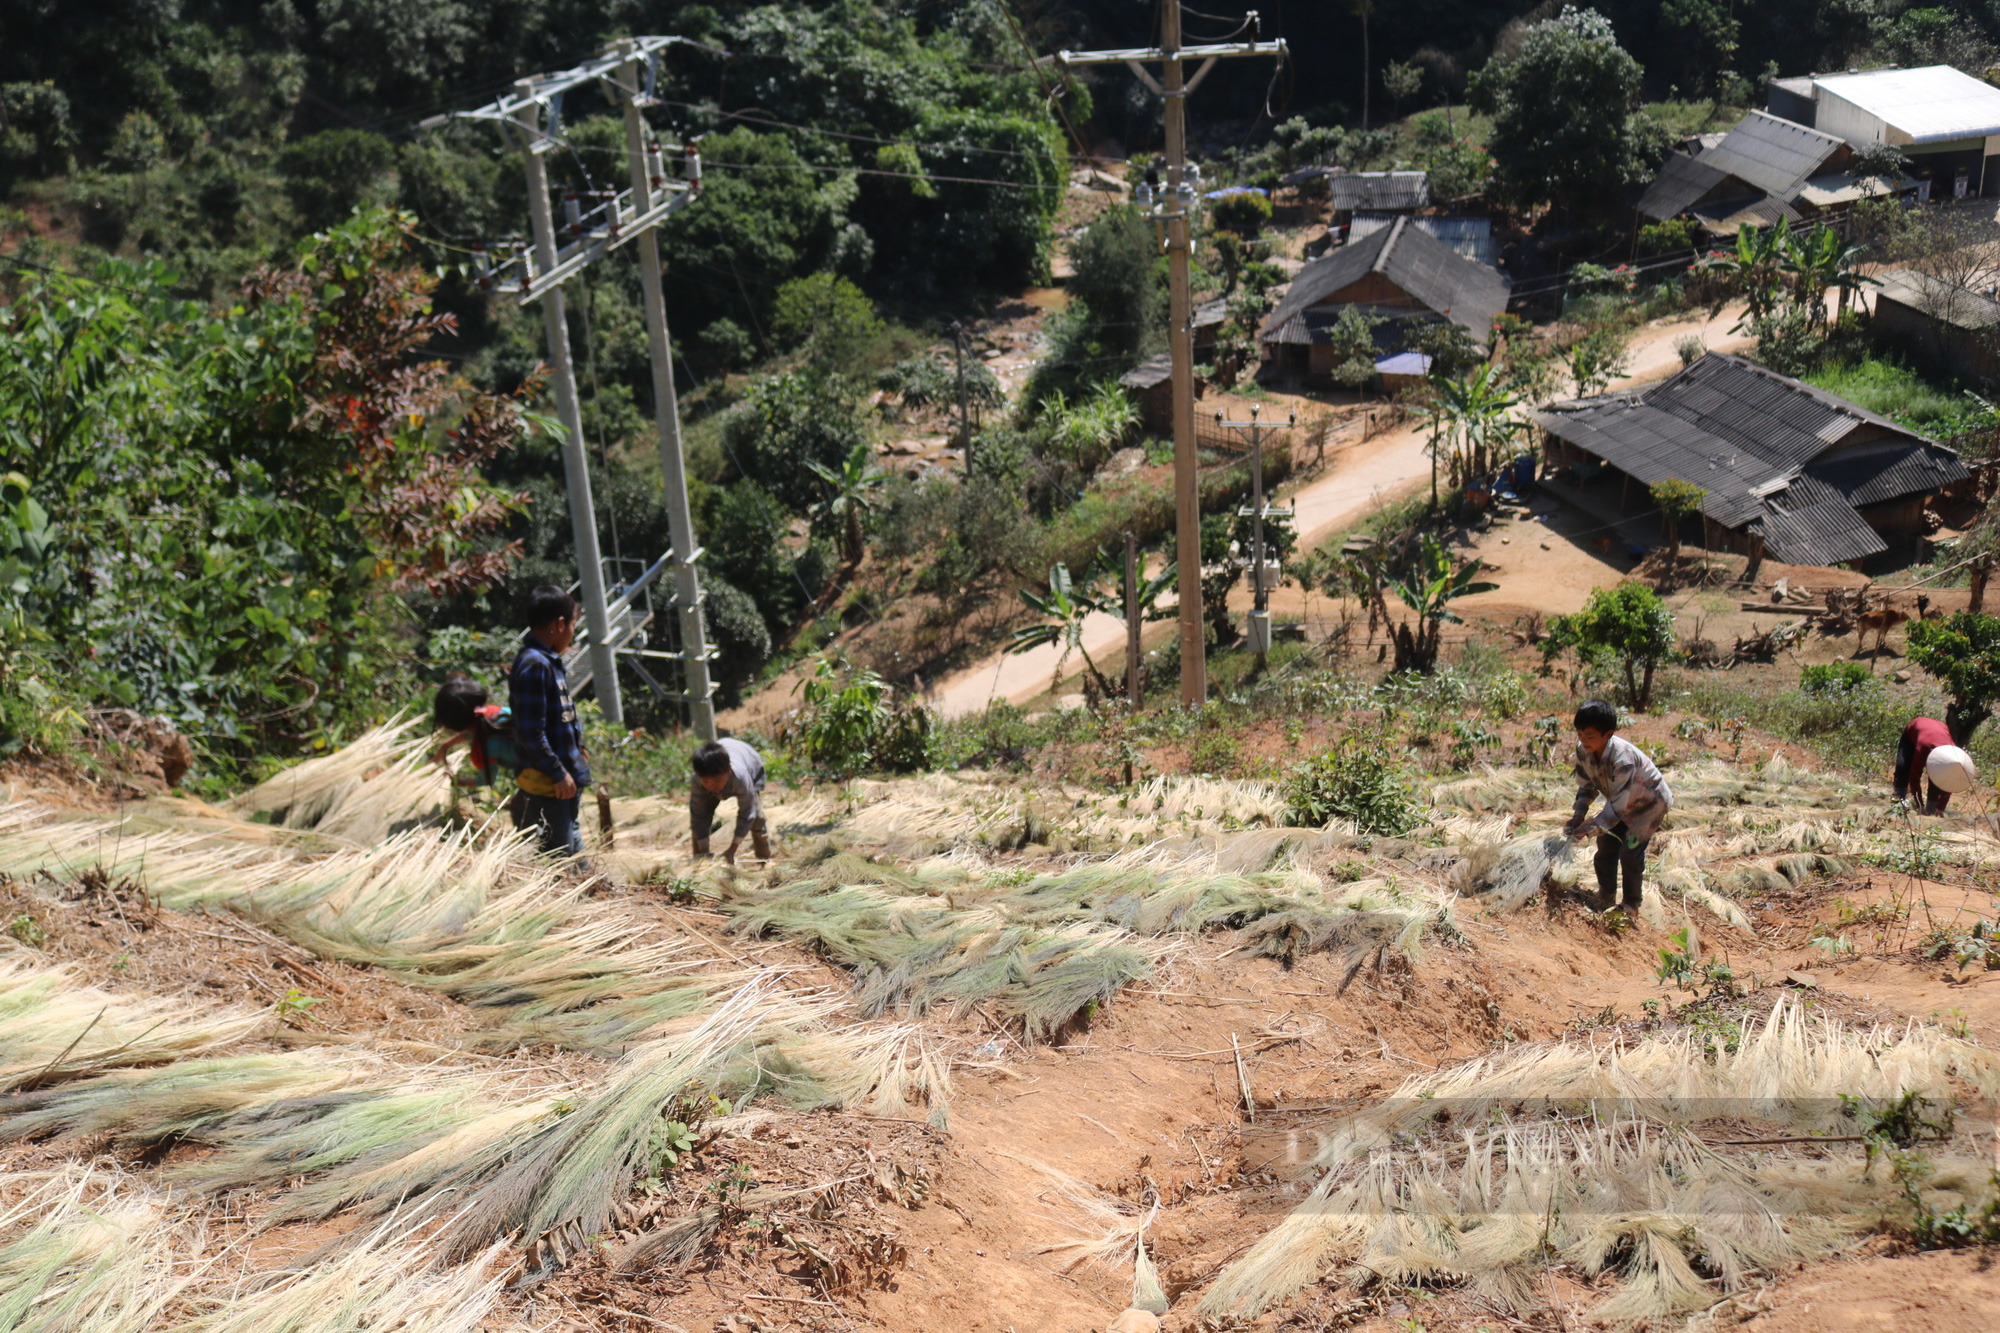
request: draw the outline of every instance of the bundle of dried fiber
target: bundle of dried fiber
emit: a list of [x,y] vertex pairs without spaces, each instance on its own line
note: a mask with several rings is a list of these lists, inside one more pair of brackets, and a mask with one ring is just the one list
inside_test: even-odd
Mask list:
[[1827,1132],[1843,1122],[1840,1095],[1890,1100],[1912,1090],[1941,1102],[1951,1095],[1951,1079],[1963,1079],[1988,1097],[2000,1090],[2000,1055],[1931,1026],[1862,1033],[1807,1014],[1801,1003],[1784,996],[1761,1023],[1743,1022],[1733,1050],[1714,1050],[1701,1034],[1684,1028],[1622,1047],[1595,1047],[1557,1042],[1524,1046],[1408,1080],[1393,1096],[1334,1127],[1313,1162],[1328,1169],[1416,1130],[1448,1104],[1456,1122],[1478,1121],[1495,1107],[1592,1102],[1606,1115],[1662,1115],[1686,1122],[1727,1114],[1782,1123],[1807,1133]]
[[1502,769],[1433,785],[1430,789],[1434,804],[1439,807],[1454,807],[1480,814],[1518,813],[1560,804],[1572,789],[1560,771],[1552,769]]
[[176,1213],[166,1199],[118,1172],[91,1167],[5,1178],[3,1190],[13,1197],[0,1207],[0,1327],[16,1333],[139,1333],[160,1327],[168,1309],[190,1284],[192,1268],[175,1244]]
[[0,960],[0,1092],[11,1092],[80,1078],[122,1067],[156,1064],[225,1048],[247,1038],[267,1021],[267,1015],[235,1007],[189,1006],[185,1001],[113,995],[81,984],[72,969],[35,966],[23,960]]
[[228,808],[242,814],[263,814],[290,829],[310,829],[361,844],[372,843],[395,828],[428,822],[450,805],[450,775],[427,761],[428,728],[418,719],[395,719],[369,731],[331,754],[299,763],[233,799]]
[[466,1253],[457,1267],[440,1267],[433,1249],[421,1236],[419,1222],[394,1218],[371,1234],[331,1253],[315,1252],[292,1270],[266,1275],[246,1293],[240,1280],[225,1288],[218,1282],[198,1315],[176,1324],[170,1333],[352,1333],[358,1330],[396,1330],[400,1333],[477,1333],[489,1329],[507,1277],[504,1243]]
[[1224,1274],[1202,1303],[1205,1313],[1250,1318],[1338,1262],[1350,1262],[1353,1280],[1395,1285],[1463,1282],[1505,1312],[1534,1309],[1541,1299],[1533,1277],[1552,1251],[1593,1276],[1617,1268],[1620,1292],[1591,1312],[1594,1320],[1621,1326],[1691,1312],[1753,1277],[1831,1252],[1866,1221],[1866,1215],[1828,1208],[1836,1199],[1852,1205],[1887,1196],[1846,1167],[1786,1162],[1744,1165],[1723,1158],[1684,1132],[1587,1114],[1553,1121],[1545,1118],[1452,1132],[1328,1176],[1290,1217]]
[[1027,1167],[1046,1183],[1037,1196],[1055,1210],[1045,1217],[1068,1234],[1063,1238],[1038,1245],[1035,1253],[1056,1256],[1066,1272],[1084,1265],[1120,1265],[1135,1257],[1139,1243],[1157,1211],[1157,1205],[1142,1215],[1132,1204],[1031,1157],[998,1148],[994,1154]]
[[[1553,1044],[1492,1056],[1411,1080],[1390,1099],[1336,1125],[1313,1164],[1329,1171],[1304,1204],[1222,1276],[1203,1304],[1210,1314],[1250,1317],[1343,1258],[1382,1281],[1468,1280],[1511,1309],[1532,1300],[1526,1279],[1551,1247],[1593,1274],[1622,1263],[1623,1290],[1596,1313],[1614,1324],[1660,1318],[1713,1301],[1716,1282],[1729,1290],[1750,1273],[1830,1250],[1847,1233],[1873,1224],[1903,1196],[1883,1172],[1861,1175],[1852,1162],[1726,1157],[1696,1137],[1702,1123],[1716,1120],[1734,1137],[1745,1122],[1770,1126],[1773,1136],[1840,1132],[1843,1094],[1885,1107],[1909,1091],[1945,1103],[1960,1080],[1988,1098],[2000,1087],[2000,1057],[1930,1026],[1860,1033],[1806,1015],[1800,1004],[1784,999],[1761,1026],[1745,1023],[1735,1048],[1717,1051],[1689,1032],[1666,1034],[1622,1049]],[[1931,1179],[1947,1206],[1985,1207],[1991,1172],[1958,1164]]]
[[1151,812],[1164,821],[1188,818],[1232,823],[1237,826],[1260,823],[1271,826],[1283,825],[1287,802],[1283,792],[1274,784],[1250,780],[1232,780],[1201,776],[1159,776],[1146,781],[1130,796],[1130,809]]
[[276,1103],[327,1096],[375,1077],[373,1068],[353,1060],[341,1061],[319,1052],[300,1052],[192,1059],[157,1068],[120,1070],[0,1097],[0,1143],[53,1135],[105,1135],[121,1147],[147,1147],[171,1140],[200,1137],[204,1130],[236,1114],[254,1114]]
[[759,1064],[789,1101],[806,1106],[829,1106],[890,1118],[904,1118],[916,1104],[928,1108],[928,1121],[934,1128],[949,1129],[950,1057],[937,1041],[910,1024],[882,1028],[852,1026],[776,1037],[759,1055]]
[[629,1189],[648,1160],[664,1107],[695,1085],[712,1086],[734,1058],[757,1042],[760,1032],[775,1023],[794,1026],[811,1011],[796,1000],[773,1001],[764,982],[743,988],[686,1036],[653,1041],[630,1052],[601,1088],[566,1115],[534,1122],[524,1133],[504,1138],[473,1154],[443,1185],[459,1210],[439,1232],[443,1252],[452,1261],[463,1261],[501,1237],[514,1234],[571,1248],[609,1227],[612,1203]]
[[[826,863],[823,873],[796,879],[776,891],[758,893],[738,885],[716,903],[732,919],[731,930],[812,943],[855,974],[858,1005],[866,1018],[897,1008],[917,1015],[936,1005],[965,1006],[990,1001],[1004,1018],[1021,1021],[1026,1036],[1036,1040],[1062,1028],[1088,1007],[1108,1000],[1128,982],[1150,976],[1163,946],[1087,921],[1048,926],[1019,922],[990,907],[955,908],[944,896],[903,891],[925,882],[905,873],[842,856]],[[843,870],[867,877],[866,886],[837,884]]]
[[1560,880],[1564,871],[1572,871],[1570,878],[1574,882],[1575,848],[1570,839],[1558,833],[1534,833],[1513,840],[1502,847],[1483,883],[1474,883],[1482,907],[1500,913],[1516,911],[1548,883]]

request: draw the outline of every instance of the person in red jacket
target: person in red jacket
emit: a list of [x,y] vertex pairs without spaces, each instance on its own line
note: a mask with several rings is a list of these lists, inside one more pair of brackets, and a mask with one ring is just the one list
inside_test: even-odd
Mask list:
[[1894,770],[1894,789],[1896,800],[1913,799],[1924,806],[1926,814],[1943,815],[1951,794],[1929,782],[1928,802],[1923,801],[1927,760],[1935,748],[1956,743],[1944,723],[1927,717],[1918,717],[1904,730],[1899,743]]

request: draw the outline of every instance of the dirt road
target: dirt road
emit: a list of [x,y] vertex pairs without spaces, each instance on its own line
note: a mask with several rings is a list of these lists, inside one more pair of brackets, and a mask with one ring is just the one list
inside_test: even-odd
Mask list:
[[[1351,527],[1389,503],[1429,485],[1431,465],[1422,431],[1410,426],[1387,432],[1343,455],[1330,471],[1295,491],[1301,551],[1309,551],[1333,535]],[[1020,703],[1048,690],[1061,654],[1049,646],[1021,654],[998,653],[942,681],[930,702],[944,717],[980,712],[996,699]],[[1621,389],[1664,379],[1681,368],[1675,342],[1693,333],[1712,351],[1740,351],[1749,342],[1729,332],[1742,310],[1732,305],[1711,321],[1699,317],[1646,327],[1630,345],[1630,374],[1611,386]],[[1082,643],[1101,668],[1115,676],[1122,668],[1123,619],[1101,614],[1085,621]],[[1066,675],[1082,667],[1080,655],[1072,653],[1062,669]]]

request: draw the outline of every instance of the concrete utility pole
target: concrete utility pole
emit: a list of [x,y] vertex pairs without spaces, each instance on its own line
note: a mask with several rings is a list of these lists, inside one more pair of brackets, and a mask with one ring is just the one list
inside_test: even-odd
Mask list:
[[[1181,46],[1179,0],[1165,0],[1160,48],[1058,53],[1049,59],[1061,65],[1125,64],[1165,102],[1166,152],[1169,176],[1155,193],[1151,179],[1137,193],[1137,202],[1163,228],[1162,243],[1170,265],[1170,313],[1169,346],[1172,367],[1176,500],[1176,545],[1181,664],[1181,703],[1195,707],[1206,701],[1207,681],[1200,579],[1200,515],[1195,431],[1190,282],[1191,222],[1198,195],[1199,171],[1186,163],[1185,101],[1220,57],[1272,55],[1282,59],[1287,51],[1284,41],[1257,41],[1258,19],[1254,10],[1246,15],[1253,40],[1191,47]],[[1155,81],[1144,62],[1162,62],[1165,82]],[[1191,78],[1185,75],[1184,62],[1193,57],[1203,61]]]
[[[522,151],[533,239],[532,253],[515,253],[489,266],[483,245],[476,251],[480,287],[541,301],[553,386],[564,431],[563,458],[585,624],[587,673],[572,665],[577,689],[593,683],[602,713],[615,726],[623,723],[617,664],[622,655],[656,691],[688,703],[695,730],[706,739],[714,738],[712,691],[694,562],[698,557],[686,493],[670,349],[661,296],[660,267],[654,228],[689,201],[699,182],[699,158],[689,147],[687,180],[668,180],[656,152],[648,153],[641,110],[652,103],[662,51],[687,39],[671,36],[643,36],[622,41],[576,68],[517,80],[511,94],[476,110],[440,114],[418,124],[426,130],[456,119],[492,122],[510,148]],[[608,603],[561,285],[600,257],[632,241],[642,241],[640,256],[673,553],[662,557]],[[560,108],[570,89],[602,82],[625,108],[632,189],[566,197],[560,234],[551,202],[544,157],[562,146]],[[673,565],[686,689],[676,697],[655,682],[638,658],[675,656],[643,650],[651,584]]]
[[[562,451],[568,504],[579,571],[585,623],[589,633],[589,650],[600,711],[613,726],[622,726],[623,716],[584,439],[566,321],[566,302],[559,284],[550,282],[540,295],[553,384],[564,435]],[[545,273],[557,267],[557,248],[542,145],[554,142],[541,135],[539,106],[531,101],[516,114],[534,142],[523,156],[537,267]],[[522,97],[532,97],[535,81],[525,78],[514,85]]]
[[[659,446],[670,539],[673,547],[676,595],[684,663],[684,693],[693,729],[705,741],[716,740],[712,686],[696,565],[698,555],[687,489],[671,350],[662,293],[661,268],[656,233],[650,229],[634,243],[640,258],[642,292],[652,365]],[[635,42],[618,42],[614,49],[628,57],[616,82],[623,100],[633,207],[641,215],[652,208],[654,190],[666,183],[657,145],[649,153],[642,110],[648,99],[641,87],[642,67]]]
[[[1263,479],[1262,451],[1265,434],[1280,428],[1260,422],[1260,405],[1252,404],[1250,422],[1227,421],[1220,410],[1214,416],[1219,427],[1248,432],[1251,440],[1252,506],[1238,509],[1239,516],[1253,517],[1253,569],[1254,607],[1249,616],[1247,628],[1248,645],[1257,658],[1257,668],[1262,671],[1271,645],[1271,630],[1268,608],[1268,589],[1263,525],[1266,518],[1291,517],[1295,508],[1266,507]],[[1293,410],[1284,429],[1296,426],[1296,414]]]

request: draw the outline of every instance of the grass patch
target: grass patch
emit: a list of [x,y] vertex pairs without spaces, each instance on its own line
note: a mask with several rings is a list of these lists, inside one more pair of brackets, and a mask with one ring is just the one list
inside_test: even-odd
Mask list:
[[[1943,717],[1944,698],[1929,684],[1901,686],[1877,682],[1829,694],[1794,688],[1773,690],[1728,673],[1690,673],[1675,680],[1663,706],[1718,719],[1741,718],[1755,726],[1808,749],[1817,756],[1863,778],[1877,778],[1890,766],[1903,729],[1917,716]],[[2000,732],[1989,726],[1976,733],[1969,748],[1983,770],[2000,761]]]
[[1876,357],[1861,361],[1827,364],[1805,376],[1806,381],[1879,414],[1932,434],[1952,434],[1962,419],[1985,413],[1973,397],[1949,385],[1942,385],[1897,362]]

